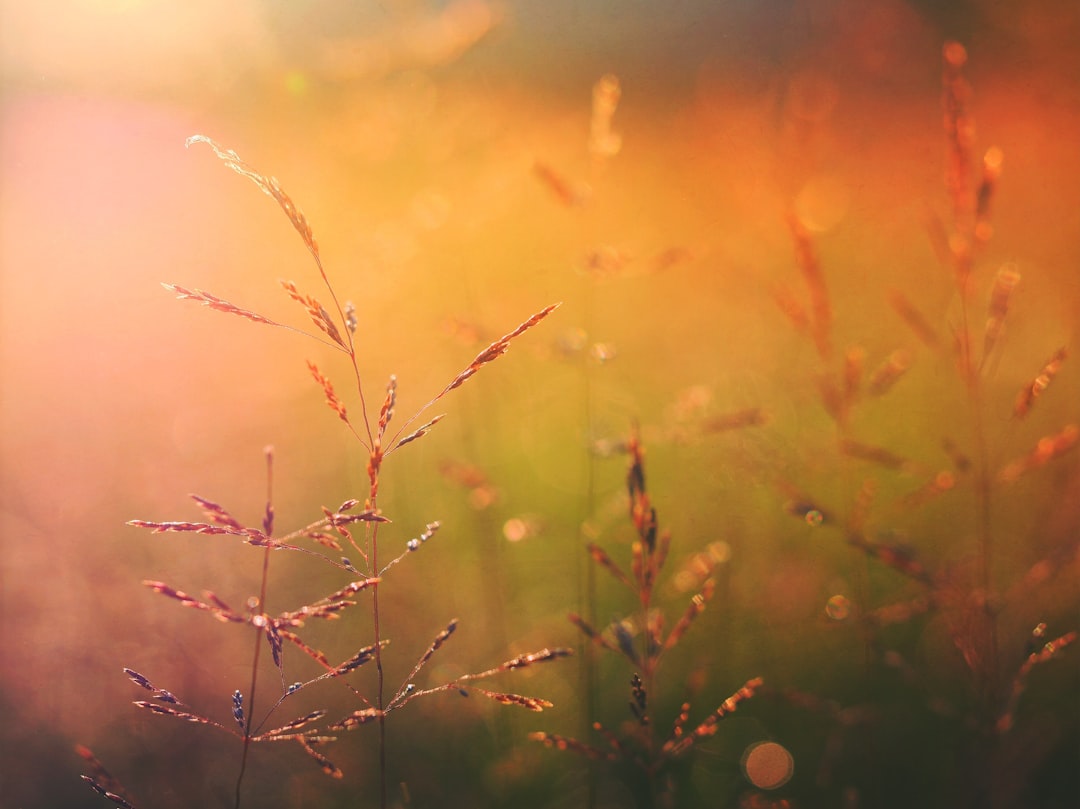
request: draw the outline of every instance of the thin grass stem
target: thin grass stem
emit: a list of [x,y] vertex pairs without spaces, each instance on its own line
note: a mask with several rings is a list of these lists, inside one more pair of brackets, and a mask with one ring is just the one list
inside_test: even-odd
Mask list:
[[[255,642],[252,658],[251,677],[248,693],[248,707],[246,719],[240,768],[236,783],[234,808],[241,809],[241,792],[252,736],[252,724],[255,713],[255,702],[259,663],[263,641],[263,628],[254,626]],[[273,449],[268,447],[266,451],[267,501],[264,528],[269,532],[271,526],[273,494]],[[254,608],[265,614],[271,548],[264,549],[259,598]]]

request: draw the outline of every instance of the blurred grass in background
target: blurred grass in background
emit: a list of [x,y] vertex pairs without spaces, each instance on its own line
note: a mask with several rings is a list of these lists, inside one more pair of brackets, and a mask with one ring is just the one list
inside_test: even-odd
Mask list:
[[[444,530],[385,587],[385,628],[400,676],[451,616],[463,623],[438,663],[473,671],[530,648],[578,643],[565,614],[578,606],[586,538],[629,554],[622,456],[589,458],[590,447],[642,426],[651,496],[673,538],[673,567],[714,541],[728,549],[716,598],[661,674],[656,715],[673,716],[695,676],[703,712],[750,676],[838,701],[848,740],[830,760],[832,721],[777,700],[755,699],[731,718],[686,776],[704,806],[787,799],[798,805],[952,804],[966,765],[954,754],[967,729],[927,707],[930,693],[967,708],[969,678],[939,621],[915,618],[884,633],[923,679],[917,685],[869,666],[858,626],[825,618],[825,602],[837,594],[884,604],[917,594],[908,583],[851,549],[828,523],[814,529],[783,510],[793,486],[843,516],[866,476],[880,478],[884,504],[924,482],[840,457],[817,388],[821,362],[772,301],[774,288],[799,284],[785,212],[812,222],[833,308],[836,352],[861,345],[871,366],[905,346],[915,363],[893,392],[860,408],[852,431],[934,470],[947,464],[940,439],[970,440],[964,390],[949,354],[924,351],[887,303],[890,290],[903,290],[948,340],[956,290],[925,236],[926,209],[944,213],[939,52],[947,37],[968,45],[980,150],[997,144],[1006,158],[980,290],[1006,260],[1023,272],[1003,348],[985,391],[992,458],[1003,463],[1080,416],[1080,379],[1071,360],[1026,422],[1008,423],[1014,395],[1060,345],[1075,350],[1080,319],[1080,94],[1074,5],[888,2],[484,3],[87,0],[0,5],[0,370],[2,374],[3,792],[12,807],[100,805],[79,780],[74,741],[87,743],[148,807],[228,804],[239,751],[225,739],[136,714],[121,666],[133,667],[216,717],[245,676],[247,641],[156,598],[138,583],[151,578],[240,602],[257,587],[258,561],[248,547],[138,534],[125,520],[194,517],[184,494],[194,491],[257,523],[263,505],[262,446],[276,445],[278,525],[294,527],[364,488],[364,460],[325,407],[302,364],[310,356],[331,376],[345,372],[312,344],[173,301],[160,280],[204,289],[276,319],[297,322],[277,278],[315,286],[305,249],[272,205],[205,155],[184,151],[184,138],[201,131],[277,178],[308,215],[339,293],[356,303],[368,390],[398,375],[401,414],[423,404],[487,343],[545,303],[565,306],[444,405],[450,416],[428,437],[387,462],[381,506],[396,522],[383,541],[394,549],[438,518]],[[557,706],[537,717],[447,696],[412,706],[389,723],[392,778],[418,806],[579,806],[584,799],[583,763],[526,741],[529,730],[585,734],[578,660],[537,672],[528,687]],[[1003,591],[1037,561],[1057,552],[1058,577],[1009,603],[1001,618],[1003,671],[1018,669],[1030,628],[1044,620],[1058,634],[1077,626],[1078,479],[1076,453],[994,492],[995,578]],[[1076,790],[1078,659],[1070,653],[1037,671],[1022,704],[1015,787],[1028,806],[1058,806]],[[348,775],[333,784],[291,750],[255,750],[250,806],[374,805],[373,737],[360,729],[330,751]],[[973,553],[971,491],[961,487],[919,510],[900,510],[878,525],[933,567],[963,566]],[[606,73],[620,77],[619,152],[597,173],[587,151],[591,86]],[[795,756],[795,778],[770,798],[751,791],[738,766],[745,747],[766,737],[782,742]],[[290,558],[277,565],[270,597],[284,607],[337,584],[324,570]],[[599,718],[612,727],[624,719],[629,671],[605,660],[598,668]],[[535,175],[538,162],[593,188],[586,206],[565,208]],[[702,420],[751,406],[769,414],[765,427],[705,435]],[[603,621],[631,610],[601,578],[595,610]],[[616,777],[601,776],[599,805],[632,805]],[[351,655],[357,638],[326,633],[330,657]],[[670,592],[675,615],[688,595]]]

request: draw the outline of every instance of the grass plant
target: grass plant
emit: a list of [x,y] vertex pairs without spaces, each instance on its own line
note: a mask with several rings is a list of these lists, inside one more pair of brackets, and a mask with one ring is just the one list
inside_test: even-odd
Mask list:
[[631,666],[629,709],[632,717],[623,735],[606,728],[597,720],[592,727],[605,746],[547,732],[535,732],[531,738],[553,748],[571,751],[591,760],[628,765],[645,782],[634,787],[642,806],[678,806],[678,789],[673,770],[675,763],[692,752],[699,741],[715,734],[721,721],[764,685],[761,677],[750,678],[709,715],[690,727],[691,704],[684,701],[666,736],[659,735],[650,701],[656,698],[661,657],[678,645],[711,599],[717,587],[711,573],[715,565],[706,554],[700,555],[700,589],[692,598],[677,621],[668,629],[662,609],[654,600],[671,544],[670,534],[660,530],[657,514],[646,489],[643,449],[636,431],[625,444],[630,460],[627,479],[630,518],[634,528],[629,574],[602,546],[589,542],[587,549],[591,562],[634,596],[636,617],[615,620],[603,629],[574,612],[568,618],[592,645],[623,657]]
[[[378,804],[388,806],[386,717],[419,698],[450,692],[479,695],[500,704],[539,712],[553,705],[545,699],[480,686],[478,682],[570,655],[569,649],[549,648],[517,655],[499,665],[433,685],[419,685],[416,678],[458,628],[454,618],[438,633],[403,680],[392,688],[385,680],[383,658],[390,639],[383,636],[379,591],[389,572],[433,538],[441,524],[433,520],[395,556],[380,555],[380,528],[391,523],[378,506],[381,471],[388,456],[427,435],[445,415],[427,416],[435,405],[508,350],[512,341],[550,315],[559,304],[547,306],[486,347],[421,408],[392,429],[397,403],[397,379],[391,375],[376,416],[367,403],[355,338],[359,326],[357,308],[350,302],[342,303],[325,270],[313,232],[302,212],[274,179],[261,174],[232,151],[201,135],[188,139],[188,145],[206,144],[229,169],[248,179],[277,203],[305,244],[330,299],[329,309],[290,280],[280,282],[285,293],[304,310],[314,331],[280,323],[201,290],[165,284],[176,296],[259,324],[291,330],[345,355],[361,417],[355,418],[332,382],[313,361],[307,367],[331,409],[366,453],[367,490],[363,498],[350,498],[334,509],[323,506],[320,516],[303,527],[274,537],[273,449],[266,448],[266,504],[260,526],[245,526],[220,504],[195,494],[191,497],[204,516],[201,521],[132,520],[129,524],[156,533],[185,533],[233,539],[260,550],[261,578],[260,591],[238,610],[209,589],[197,598],[162,581],[144,580],[145,587],[191,609],[206,613],[220,621],[249,627],[253,641],[249,678],[245,690],[235,689],[230,700],[234,724],[217,722],[133,669],[123,669],[133,684],[149,694],[133,703],[139,708],[161,716],[210,727],[238,738],[241,748],[233,805],[240,808],[250,751],[255,743],[294,741],[332,779],[345,774],[322,750],[337,738],[333,734],[374,723],[378,734]],[[316,558],[348,580],[342,586],[303,605],[275,613],[268,608],[271,558],[280,550]],[[366,638],[351,657],[336,663],[300,636],[308,621],[333,621],[352,611],[362,597],[370,597],[370,621]],[[361,706],[344,717],[320,726],[328,712],[320,709],[283,722],[279,714],[294,695],[332,680],[344,682]],[[86,748],[79,748],[92,773],[84,778],[98,794],[122,807],[134,807],[134,801]],[[286,673],[286,649],[296,650],[322,672],[290,683]],[[258,702],[263,646],[268,647],[277,676],[273,697]],[[369,696],[348,681],[349,675],[370,663],[376,670],[374,693]]]
[[[811,343],[823,368],[816,381],[821,405],[834,424],[841,482],[857,481],[841,507],[785,483],[787,511],[812,525],[835,531],[867,560],[851,595],[835,594],[825,607],[829,620],[858,626],[866,657],[864,697],[846,705],[787,689],[788,704],[820,715],[834,730],[823,756],[821,773],[834,773],[861,741],[886,731],[891,720],[898,739],[911,719],[894,716],[877,689],[892,681],[895,690],[911,689],[928,724],[941,723],[955,740],[955,764],[947,775],[927,765],[914,744],[903,752],[908,767],[934,786],[951,806],[1015,806],[1027,801],[1041,758],[1021,755],[1017,708],[1033,670],[1058,657],[1078,638],[1075,619],[1052,630],[1042,619],[1024,636],[1002,640],[1003,621],[1066,568],[1077,547],[1075,536],[1065,537],[1018,577],[1008,578],[998,564],[1002,519],[1014,484],[1074,451],[1080,439],[1077,423],[1058,424],[1017,457],[1008,460],[1005,449],[1057,377],[1068,354],[1068,347],[1047,347],[1048,360],[1032,359],[1032,373],[1004,403],[992,394],[1003,386],[995,377],[1013,319],[1021,273],[1012,261],[987,269],[988,246],[992,236],[991,211],[1002,169],[1003,151],[993,146],[977,158],[971,87],[965,76],[967,50],[952,40],[943,46],[943,92],[947,215],[928,214],[930,238],[940,262],[951,276],[954,304],[943,331],[913,301],[908,290],[893,289],[888,302],[917,345],[899,346],[868,367],[866,350],[854,344],[836,358],[834,322],[837,318],[814,237],[795,215],[788,220],[804,294],[782,289],[773,296],[790,322]],[[916,457],[870,435],[859,410],[876,407],[921,362],[950,362],[966,411],[960,420],[967,432],[952,433],[943,421],[937,461]],[[905,627],[944,632],[966,673],[961,688],[949,682],[950,660],[936,658],[912,664],[901,634]],[[854,778],[846,798],[851,806],[893,804],[880,785],[895,779],[880,759]],[[950,546],[929,552],[918,533],[938,534],[925,513],[945,499],[954,504]]]

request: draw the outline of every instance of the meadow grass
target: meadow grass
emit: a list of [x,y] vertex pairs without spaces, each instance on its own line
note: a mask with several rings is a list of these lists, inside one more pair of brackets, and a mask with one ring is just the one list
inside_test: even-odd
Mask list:
[[[655,326],[652,310],[620,309],[608,281],[657,275],[699,258],[696,251],[680,246],[637,257],[602,238],[601,226],[587,218],[622,140],[611,128],[620,86],[610,75],[595,84],[589,130],[590,181],[581,181],[553,161],[536,160],[531,173],[559,208],[576,218],[567,228],[578,256],[581,331],[560,348],[576,360],[584,486],[550,508],[582,530],[556,549],[573,578],[542,570],[562,591],[580,647],[576,716],[556,716],[557,728],[532,732],[533,741],[577,754],[589,781],[584,796],[560,777],[530,798],[538,805],[730,806],[778,809],[821,806],[1062,806],[1075,756],[1076,534],[1068,503],[1076,494],[1076,411],[1059,403],[1074,387],[1069,345],[1053,340],[1033,353],[1010,338],[1041,315],[1025,305],[1023,268],[993,253],[994,219],[1006,154],[995,148],[977,150],[966,49],[953,41],[944,46],[945,202],[927,213],[927,229],[947,307],[935,312],[934,296],[902,276],[890,280],[883,300],[865,301],[844,289],[828,240],[794,210],[775,223],[793,248],[786,278],[763,289],[799,346],[776,361],[777,387],[805,394],[797,408],[769,399],[712,411],[705,385],[680,392],[665,415],[647,420],[626,439],[601,436],[600,369],[618,353],[600,331],[618,317]],[[299,331],[346,359],[346,385],[312,361],[307,373],[364,458],[364,491],[285,534],[274,533],[273,453],[267,451],[264,518],[253,528],[210,499],[195,497],[202,521],[132,521],[142,529],[244,543],[260,554],[261,592],[238,609],[213,591],[194,596],[162,580],[144,582],[156,594],[250,632],[250,675],[221,700],[233,717],[220,722],[129,668],[142,711],[224,731],[239,752],[233,803],[239,806],[254,749],[273,740],[295,744],[332,778],[351,768],[334,756],[333,735],[370,725],[377,736],[377,785],[354,797],[356,805],[407,803],[409,795],[388,781],[387,716],[421,697],[460,692],[539,712],[548,701],[476,683],[569,655],[563,646],[520,653],[492,668],[440,678],[430,671],[459,625],[445,620],[393,686],[384,681],[386,588],[406,560],[448,530],[424,514],[390,553],[385,535],[404,520],[378,507],[383,461],[439,426],[434,407],[554,311],[547,306],[493,341],[407,420],[397,418],[397,379],[382,387],[378,407],[366,399],[355,340],[365,308],[338,300],[305,217],[276,183],[221,146],[196,138],[277,202],[309,251],[329,297],[325,304],[289,280],[280,285],[310,324],[301,330],[197,289],[168,285],[177,296],[260,325]],[[271,613],[270,559],[305,556],[343,581]],[[289,700],[335,686],[357,705],[341,717],[305,709],[278,716]],[[492,476],[462,461],[443,464],[442,476],[487,504],[497,495]],[[91,788],[119,806],[143,806],[84,748]],[[351,652],[333,658],[301,632],[307,623],[347,628]],[[452,721],[424,716],[396,749],[456,738]],[[621,496],[603,502],[604,456],[628,460]],[[506,766],[574,768],[574,758],[538,751]],[[878,333],[859,336],[853,303],[882,315]],[[661,359],[684,349],[651,330],[641,337]],[[673,535],[662,529],[652,498],[672,473],[682,476],[657,498]],[[314,671],[288,683],[286,651]],[[459,576],[438,570],[429,588],[457,586]],[[433,608],[423,603],[401,621],[418,624]],[[519,519],[507,539],[534,532]],[[348,619],[369,598],[368,620]],[[654,452],[647,489],[644,444]]]
[[[219,730],[237,738],[241,745],[233,806],[240,806],[251,745],[282,741],[295,742],[328,776],[340,780],[345,772],[321,750],[337,739],[333,734],[374,723],[378,734],[378,805],[387,806],[386,716],[422,697],[451,692],[480,695],[498,704],[539,712],[553,705],[545,699],[480,686],[477,682],[568,656],[572,650],[556,647],[518,654],[496,666],[433,685],[417,685],[418,676],[459,626],[455,617],[434,638],[401,683],[391,689],[384,677],[383,653],[390,640],[383,637],[379,593],[386,574],[433,539],[441,524],[431,521],[394,557],[380,556],[379,528],[391,522],[378,506],[381,470],[386,457],[427,435],[445,415],[438,414],[423,420],[435,405],[509,350],[511,342],[552,314],[558,303],[541,309],[481,351],[421,408],[391,430],[397,403],[397,379],[391,375],[377,414],[369,412],[355,339],[359,327],[357,308],[350,302],[342,303],[324,268],[318,245],[303,213],[275,180],[258,172],[236,154],[204,136],[192,136],[187,145],[206,144],[228,168],[251,181],[276,202],[304,242],[332,304],[329,309],[290,280],[280,282],[285,293],[306,312],[312,332],[280,323],[201,290],[165,284],[178,297],[255,323],[294,331],[346,356],[361,416],[353,417],[331,380],[310,360],[307,368],[329,407],[367,454],[365,498],[350,498],[334,509],[323,506],[321,516],[300,529],[275,537],[273,448],[266,447],[266,502],[260,526],[245,526],[220,504],[195,494],[191,497],[204,516],[202,521],[131,520],[128,524],[157,533],[184,533],[231,538],[261,550],[260,594],[249,598],[239,610],[208,589],[198,598],[161,581],[146,580],[143,585],[185,607],[210,614],[220,622],[249,626],[253,639],[249,679],[244,690],[236,689],[231,696],[232,724],[223,724],[194,709],[132,668],[123,669],[134,685],[149,693],[133,704],[151,713]],[[276,550],[312,556],[351,580],[333,592],[302,605],[275,614],[268,611],[271,557]],[[365,596],[371,597],[369,640],[345,660],[333,664],[327,654],[308,644],[298,632],[310,621],[335,621]],[[328,711],[319,709],[282,722],[278,712],[297,693],[332,680],[344,682],[361,706],[341,719],[319,726]],[[131,807],[137,804],[85,746],[78,749],[92,771],[84,778],[95,792],[120,806]],[[289,683],[286,673],[286,649],[299,652],[323,669],[321,674]],[[264,646],[268,647],[277,676],[273,696],[264,705],[256,702]],[[347,681],[349,675],[371,663],[377,671],[374,693],[370,697]]]

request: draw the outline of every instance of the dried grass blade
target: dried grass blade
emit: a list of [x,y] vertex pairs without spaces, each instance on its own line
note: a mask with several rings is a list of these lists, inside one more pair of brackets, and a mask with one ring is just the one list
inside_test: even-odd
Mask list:
[[910,353],[901,349],[892,352],[886,360],[873,371],[869,379],[867,388],[870,396],[882,396],[890,390],[910,368],[912,360]]
[[324,375],[321,372],[315,363],[309,360],[307,363],[308,368],[313,378],[321,387],[326,398],[326,403],[339,417],[345,424],[350,424],[345,406],[335,392],[332,382]]
[[336,538],[331,535],[324,532],[311,530],[313,531],[305,531],[302,535],[323,546],[340,553],[344,547],[338,542]]
[[602,761],[615,761],[617,757],[614,752],[601,750],[597,748],[570,737],[543,732],[534,732],[529,734],[529,739],[539,742],[550,748],[572,752],[590,759]]
[[949,457],[957,473],[962,474],[966,473],[972,468],[972,462],[970,457],[965,453],[961,449],[951,438],[946,437],[942,439],[941,445],[943,450]]
[[544,709],[553,707],[553,703],[546,700],[512,693],[494,692],[479,688],[473,687],[470,690],[481,694],[488,698],[505,705],[514,705],[522,707],[535,712],[542,712]]
[[215,155],[225,163],[230,169],[254,182],[261,190],[276,201],[295,228],[314,257],[319,261],[319,250],[310,227],[301,211],[281,188],[275,178],[262,175],[241,159],[236,152],[223,147],[208,137],[201,135],[195,135],[188,138],[185,145],[189,147],[196,143],[205,143],[214,151]]
[[280,614],[276,620],[288,626],[303,626],[307,618],[318,618],[332,620],[337,619],[340,612],[354,605],[358,602],[343,599],[310,605],[306,605],[298,609]]
[[980,367],[984,366],[1004,330],[1005,322],[1012,296],[1021,279],[1021,275],[1015,267],[1007,264],[999,269],[992,287],[984,336],[983,354],[981,360]]
[[868,555],[876,558],[886,565],[907,576],[928,586],[933,586],[934,578],[919,561],[914,557],[914,553],[910,548],[868,541],[862,534],[849,534],[847,538],[848,543],[861,550]]
[[1036,400],[1049,386],[1060,370],[1062,364],[1067,357],[1067,349],[1063,347],[1058,349],[1050,360],[1046,363],[1036,377],[1018,393],[1014,406],[1013,413],[1015,418],[1022,419],[1029,413]]
[[523,654],[506,661],[497,666],[479,673],[466,675],[459,678],[458,682],[481,679],[495,675],[502,672],[514,670],[571,656],[575,654],[573,650],[565,647],[560,647],[552,649],[545,648],[536,652]]
[[450,391],[458,387],[482,367],[506,353],[512,340],[536,325],[562,304],[556,303],[546,307],[530,317],[513,330],[492,343],[477,355],[467,368],[452,381],[437,398],[441,397]]
[[701,592],[694,595],[689,606],[678,622],[672,629],[663,645],[665,651],[675,646],[681,639],[694,621],[705,609],[708,602],[715,593],[715,583],[714,579],[708,579],[704,584]]
[[163,282],[162,286],[175,293],[178,299],[193,300],[202,304],[213,310],[235,315],[255,322],[267,325],[288,328],[284,325],[249,310],[244,309],[216,296],[197,289],[190,290],[180,286]]
[[239,530],[243,530],[243,526],[222,506],[212,501],[194,494],[188,495],[196,502],[203,511],[207,518],[213,523],[230,527]]
[[664,745],[664,751],[673,757],[684,754],[700,739],[715,734],[719,720],[734,712],[740,703],[753,697],[756,692],[763,684],[763,679],[759,677],[748,681],[737,691],[729,697],[707,718],[691,732],[676,741],[670,741]]
[[394,450],[424,436],[440,421],[445,417],[445,414],[439,414],[416,430],[400,439],[392,447],[390,451]]
[[593,560],[611,574],[614,578],[627,587],[632,590],[636,590],[636,586],[602,547],[594,543],[588,543],[587,548],[588,552]]
[[79,775],[96,793],[124,809],[135,809],[134,805],[118,793],[111,791],[100,783],[93,777],[85,775]]
[[626,756],[626,749],[619,737],[613,732],[602,725],[599,721],[595,721],[592,725],[593,730],[602,736],[612,750],[612,760],[616,759],[620,756]]
[[570,613],[567,619],[594,643],[602,648],[618,652],[619,650],[603,637],[603,635],[594,628],[579,615],[575,613]]
[[822,359],[828,359],[831,353],[831,331],[832,311],[822,269],[809,233],[796,216],[792,215],[788,219],[789,228],[794,242],[796,262],[806,285],[810,302],[810,334]]
[[941,470],[936,475],[921,486],[900,499],[900,503],[907,508],[918,507],[951,490],[955,487],[957,479],[955,474],[948,470]]
[[1026,455],[1006,464],[1000,471],[998,477],[1001,482],[1012,483],[1023,475],[1046,464],[1076,447],[1080,439],[1080,428],[1075,424],[1069,424],[1057,433],[1041,438],[1034,449]]
[[378,422],[378,431],[377,435],[380,445],[385,433],[387,427],[393,416],[396,399],[397,380],[395,375],[391,375],[386,388],[386,396],[380,411]]
[[775,286],[771,290],[771,296],[778,307],[792,325],[796,332],[807,334],[810,330],[810,316],[806,309],[790,290],[785,287]]
[[391,522],[391,520],[375,510],[368,509],[354,514],[328,513],[327,518],[330,523],[334,528],[358,522],[365,522],[386,523]]
[[338,591],[326,597],[321,601],[333,601],[343,598],[347,595],[353,594],[364,590],[380,583],[381,579],[377,577],[373,577],[355,581]]
[[727,413],[712,416],[705,419],[702,424],[702,430],[707,433],[723,432],[766,425],[767,421],[767,414],[761,408],[751,407]]
[[158,691],[146,677],[135,671],[128,668],[124,668],[123,671],[134,683],[147,690],[154,691]]
[[312,296],[301,293],[297,288],[295,282],[282,280],[279,282],[290,298],[304,307],[314,325],[323,332],[335,343],[348,352],[348,348],[331,316],[318,300]]
[[376,720],[381,716],[385,716],[384,712],[376,708],[368,708],[358,710],[336,723],[329,725],[328,729],[332,731],[345,730],[352,730]]
[[[527,319],[515,328],[491,344],[477,355],[467,368],[461,372],[440,392],[404,423],[395,437],[418,417],[450,392],[459,387],[483,367],[507,352],[510,342],[539,323],[561,305],[561,302],[547,306]],[[429,428],[434,424],[434,420],[426,426]],[[408,440],[414,440],[411,435]],[[394,440],[389,444],[393,446]]]
[[158,701],[180,706],[180,701],[172,694],[166,690],[157,688],[151,684],[147,678],[131,669],[125,668],[123,670],[134,683],[147,690],[153,692],[153,698]]
[[135,701],[133,704],[141,708],[160,715],[169,716],[191,723],[200,724],[216,727],[233,735],[237,735],[236,732],[219,724],[215,721],[199,715],[169,707],[165,705],[143,701]]
[[272,658],[275,666],[281,673],[282,670],[282,652],[283,642],[280,633],[279,627],[276,621],[269,621],[265,628],[265,632],[268,643],[271,649]]
[[684,734],[684,728],[689,719],[689,715],[691,706],[690,702],[685,702],[680,706],[680,711],[673,723],[672,730],[667,741],[665,743],[665,747],[675,744]]
[[936,332],[925,317],[909,299],[899,291],[892,291],[889,296],[889,302],[894,310],[922,343],[932,349],[937,349],[940,345],[940,338]]
[[92,772],[91,776],[83,775],[81,776],[96,792],[117,804],[128,809],[134,809],[130,795],[120,782],[109,773],[89,748],[78,743],[75,747],[75,752],[86,761]]
[[584,204],[588,199],[590,192],[586,185],[576,184],[564,175],[546,163],[538,161],[533,166],[534,174],[561,204],[567,207],[576,207]]
[[319,709],[293,720],[282,726],[269,731],[254,739],[256,741],[261,740],[261,738],[281,735],[281,734],[297,730],[312,722],[316,721],[326,715],[327,711]]
[[263,536],[256,529],[187,521],[172,521],[160,522],[141,520],[129,520],[126,524],[136,527],[151,529],[153,533],[176,532],[188,532],[211,535],[230,535],[248,537],[255,535]]
[[665,563],[670,550],[671,540],[670,532],[666,530],[660,533],[655,551],[652,556],[650,568],[646,577],[646,584],[650,589],[658,578]]
[[1016,707],[1022,694],[1026,690],[1028,677],[1032,669],[1057,657],[1064,648],[1077,640],[1079,634],[1075,631],[1071,631],[1047,643],[1039,650],[1029,655],[1018,672],[1013,682],[1007,705],[997,722],[997,731],[1002,734],[1008,731],[1013,727]]
[[455,618],[438,634],[420,658],[410,673],[405,679],[406,682],[412,680],[455,631],[459,620]]
[[862,443],[852,439],[845,438],[840,441],[839,449],[844,455],[876,464],[889,469],[904,471],[911,471],[912,463],[907,459],[883,448]]
[[245,541],[248,545],[267,548],[273,550],[283,550],[299,552],[316,558],[338,569],[353,573],[359,572],[343,556],[340,562],[318,552],[299,546],[279,541],[252,530],[252,532]]
[[278,634],[283,640],[287,640],[297,646],[305,654],[317,662],[325,668],[332,671],[332,667],[326,654],[306,644],[299,636],[292,632],[284,629],[278,628]]
[[864,620],[874,627],[884,627],[906,623],[915,617],[926,613],[936,606],[936,599],[924,596],[920,596],[913,599],[879,607],[868,614]]
[[143,585],[167,597],[177,600],[183,606],[210,613],[215,617],[224,622],[232,622],[241,623],[248,622],[248,619],[227,609],[206,603],[170,586],[163,582],[151,580],[143,580]]
[[967,60],[967,50],[958,42],[950,40],[943,45],[943,105],[945,109],[944,125],[950,151],[947,168],[946,185],[952,201],[954,221],[967,224],[973,211],[972,176],[972,158],[971,154],[974,128],[974,122],[967,109],[967,102],[971,95],[971,88],[962,71]]
[[338,779],[343,778],[344,772],[325,756],[313,748],[310,738],[299,737],[297,740],[306,753],[314,759],[319,765],[323,772],[333,778]]
[[593,85],[592,110],[588,148],[596,165],[602,165],[604,161],[614,156],[619,152],[622,142],[621,136],[612,130],[611,123],[621,95],[620,81],[614,74],[605,74]]
[[389,642],[389,640],[382,640],[377,644],[373,644],[362,648],[351,658],[336,666],[324,676],[337,677],[346,674],[375,659],[377,650],[385,647]]

